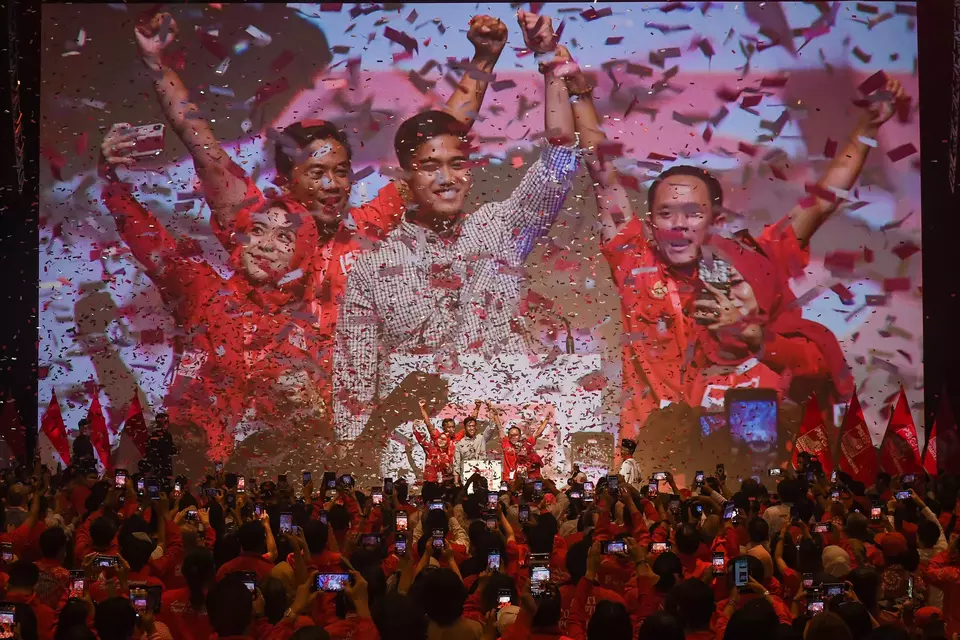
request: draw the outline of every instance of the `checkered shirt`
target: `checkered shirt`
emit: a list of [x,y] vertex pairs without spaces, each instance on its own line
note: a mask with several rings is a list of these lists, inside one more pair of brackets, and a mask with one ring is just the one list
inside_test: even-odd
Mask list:
[[536,240],[552,226],[570,189],[579,159],[576,149],[547,145],[508,199],[484,205],[464,218],[454,235],[445,239],[405,218],[376,250],[363,254],[352,267],[338,321],[334,357],[335,430],[339,439],[354,439],[360,434],[378,400],[400,381],[388,381],[386,373],[390,355],[435,353],[439,371],[455,370],[457,353],[482,353],[491,357],[498,353],[527,353],[525,338],[512,328],[526,277],[524,264]]

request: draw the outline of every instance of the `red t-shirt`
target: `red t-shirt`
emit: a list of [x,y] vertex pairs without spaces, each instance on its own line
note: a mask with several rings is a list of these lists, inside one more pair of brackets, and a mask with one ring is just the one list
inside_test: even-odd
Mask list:
[[257,581],[260,582],[269,577],[274,565],[270,562],[264,559],[261,554],[254,552],[242,552],[239,556],[229,561],[221,566],[216,575],[216,580],[220,581],[228,574],[236,572],[246,572],[251,571],[256,573]]
[[514,475],[518,472],[526,472],[528,477],[537,477],[539,473],[539,466],[543,465],[534,449],[536,441],[532,436],[520,441],[518,446],[514,446],[506,436],[501,442],[503,457],[503,477],[510,481],[514,480]]
[[[696,364],[690,345],[695,343],[698,328],[693,317],[694,303],[700,286],[697,274],[685,275],[669,268],[662,261],[656,249],[646,238],[643,222],[634,217],[611,241],[604,244],[602,248],[621,298],[623,337],[623,397],[621,413],[622,437],[634,438],[639,427],[650,413],[663,403],[685,401],[694,406],[700,405],[701,398],[692,396],[690,386]],[[807,252],[801,249],[790,224],[778,224],[767,228],[757,241],[771,260],[783,266],[784,273],[793,273],[798,266],[805,266],[808,259]],[[685,376],[681,376],[681,369],[686,362],[688,370]]]
[[186,587],[162,592],[161,612],[158,619],[167,625],[173,637],[183,640],[209,640],[213,632],[205,608],[194,609],[190,602],[190,589]]

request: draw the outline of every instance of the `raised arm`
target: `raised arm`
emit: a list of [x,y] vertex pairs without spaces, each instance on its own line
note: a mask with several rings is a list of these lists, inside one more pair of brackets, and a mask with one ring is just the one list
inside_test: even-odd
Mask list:
[[491,402],[487,402],[486,404],[490,415],[494,424],[495,424],[498,431],[498,435],[501,440],[505,437],[505,433],[503,425],[498,412]]
[[540,68],[545,78],[545,129],[548,143],[543,146],[540,159],[532,165],[508,199],[503,202],[507,226],[520,249],[519,253],[524,258],[531,252],[535,238],[546,232],[554,222],[572,185],[578,162],[576,150],[565,145],[572,145],[575,140],[574,123],[565,82],[557,74],[558,66],[552,62],[557,40],[549,18],[521,11],[518,16],[527,46],[535,51],[542,62]]
[[551,422],[554,416],[554,411],[553,407],[550,407],[547,414],[537,429],[533,436],[533,440],[538,440],[547,427]]
[[379,321],[376,315],[373,301],[366,296],[368,288],[362,266],[357,264],[351,272],[343,303],[340,310],[335,340],[334,361],[334,387],[337,391],[334,404],[335,432],[338,439],[352,440],[358,437],[363,431],[376,403],[378,329]]
[[230,228],[235,210],[245,199],[247,185],[242,177],[243,173],[221,146],[207,121],[199,117],[199,109],[191,102],[188,90],[177,73],[162,62],[163,51],[175,40],[178,26],[169,13],[158,13],[147,23],[138,25],[134,30],[141,58],[153,77],[153,83],[164,118],[189,151],[204,187],[205,198],[217,223],[224,228]]
[[611,161],[612,157],[602,151],[609,140],[602,128],[595,106],[593,96],[593,84],[589,77],[577,67],[565,76],[580,146],[586,153],[585,157],[588,171],[592,180],[601,226],[601,233],[604,241],[611,241],[620,229],[634,217],[633,207],[626,189],[619,181],[617,172]]
[[[828,192],[832,188],[844,190],[851,189],[860,175],[871,147],[862,139],[875,139],[880,126],[889,120],[895,113],[897,103],[908,99],[902,86],[897,80],[888,79],[882,94],[872,97],[870,104],[844,145],[836,154],[816,186],[820,192]],[[827,199],[815,194],[810,196],[812,203],[798,205],[792,209],[789,215],[793,229],[801,245],[805,246],[813,235],[838,207],[841,201],[839,198]]]
[[493,71],[507,40],[508,31],[506,25],[500,20],[487,15],[478,15],[470,19],[468,38],[475,48],[475,53],[469,68],[464,74],[445,106],[445,110],[464,124],[467,128],[471,128],[478,114]]

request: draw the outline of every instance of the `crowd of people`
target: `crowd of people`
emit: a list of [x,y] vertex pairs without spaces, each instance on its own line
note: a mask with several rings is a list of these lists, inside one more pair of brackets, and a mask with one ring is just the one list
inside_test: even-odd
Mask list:
[[[520,471],[496,488],[477,473],[463,479],[444,474],[411,487],[403,478],[361,487],[348,471],[316,468],[259,482],[254,469],[223,469],[198,479],[119,470],[101,476],[93,467],[70,467],[53,473],[41,464],[7,471],[1,486],[0,632],[18,640],[224,639],[482,639],[733,640],[760,637],[818,640],[954,639],[960,628],[959,478],[879,475],[870,488],[844,475],[827,477],[816,459],[802,454],[797,467],[775,471],[768,486],[751,477],[734,486],[720,463],[714,471],[691,470],[692,486],[679,486],[671,472],[653,470],[641,487],[618,474],[588,477],[575,466],[565,484]],[[635,461],[624,470],[640,475]]]

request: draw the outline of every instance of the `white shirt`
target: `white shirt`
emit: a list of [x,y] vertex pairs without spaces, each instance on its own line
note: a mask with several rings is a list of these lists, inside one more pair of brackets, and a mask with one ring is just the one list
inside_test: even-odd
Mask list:
[[620,474],[623,478],[625,482],[638,489],[640,489],[642,481],[641,469],[637,461],[632,458],[628,458],[623,461],[620,468]]

